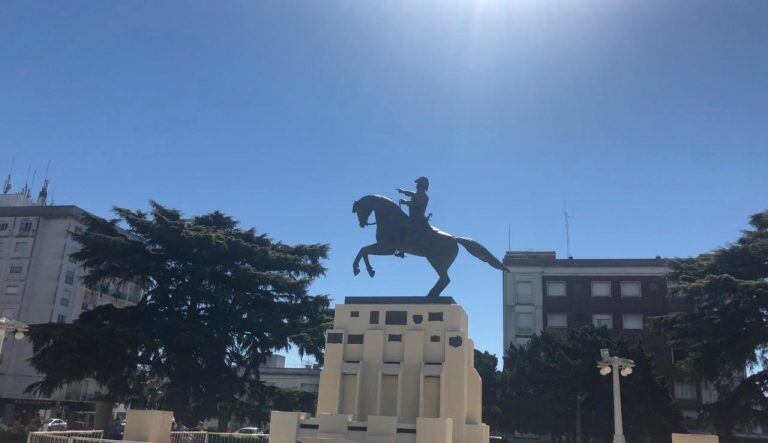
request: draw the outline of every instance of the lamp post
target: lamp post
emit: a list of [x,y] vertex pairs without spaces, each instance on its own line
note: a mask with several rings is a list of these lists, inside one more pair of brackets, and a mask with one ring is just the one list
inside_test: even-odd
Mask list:
[[0,317],[0,355],[2,355],[2,349],[5,337],[9,333],[13,333],[16,340],[22,340],[28,330],[28,325],[24,323],[5,317]]
[[619,375],[624,376],[630,375],[635,364],[633,360],[614,356],[612,357],[607,349],[601,349],[601,360],[596,363],[601,375],[607,375],[612,373],[613,385],[614,426],[614,430],[613,443],[627,443],[623,434],[623,428],[621,408],[620,385],[620,380]]
[[588,393],[584,392],[577,392],[577,409],[576,416],[577,414],[576,431],[576,443],[582,443],[582,420],[581,407],[582,403],[587,397]]

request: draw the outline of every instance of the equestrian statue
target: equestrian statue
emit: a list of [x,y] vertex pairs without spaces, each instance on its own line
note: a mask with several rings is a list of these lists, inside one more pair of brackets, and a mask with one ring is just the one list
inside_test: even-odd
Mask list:
[[[490,252],[478,242],[466,237],[457,237],[430,226],[429,221],[431,214],[427,215],[426,210],[429,199],[426,193],[430,185],[427,177],[419,177],[416,181],[416,192],[397,188],[398,192],[410,198],[409,200],[401,199],[399,203],[408,207],[408,215],[401,210],[399,205],[386,197],[378,195],[367,195],[354,202],[352,212],[357,214],[360,228],[376,225],[376,242],[360,249],[353,263],[353,274],[359,275],[359,262],[363,258],[368,274],[374,278],[375,272],[369,261],[368,255],[393,255],[405,258],[405,253],[426,258],[440,277],[426,297],[438,297],[450,281],[448,270],[457,256],[459,243],[474,256],[495,268],[506,272],[507,268]],[[375,213],[375,223],[368,222],[371,213]]]

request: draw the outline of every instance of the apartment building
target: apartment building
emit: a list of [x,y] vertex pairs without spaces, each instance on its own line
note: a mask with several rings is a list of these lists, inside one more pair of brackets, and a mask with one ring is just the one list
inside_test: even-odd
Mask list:
[[[83,229],[80,219],[86,212],[76,206],[62,205],[47,205],[43,191],[37,201],[30,199],[28,189],[20,193],[0,195],[0,317],[6,317],[30,324],[54,322],[67,323],[74,321],[83,312],[105,303],[121,307],[132,305],[139,301],[142,292],[140,287],[130,282],[93,288],[83,285],[80,278],[84,271],[69,255],[78,250],[78,244],[71,235]],[[100,388],[92,379],[71,385],[47,398],[41,398],[24,392],[25,388],[42,377],[27,363],[32,354],[31,343],[27,340],[16,340],[11,336],[7,336],[0,357],[0,409],[6,422],[21,411],[56,410],[58,415],[66,414],[66,408],[84,410],[94,407],[92,401],[100,396]]]
[[666,274],[670,271],[665,260],[659,257],[647,259],[558,259],[554,251],[508,251],[503,262],[511,271],[504,275],[503,290],[504,341],[506,349],[512,345],[524,345],[535,335],[546,329],[564,329],[588,325],[605,326],[616,335],[621,334],[632,342],[642,338],[644,345],[654,354],[659,375],[666,377],[674,397],[678,402],[689,425],[694,426],[702,404],[713,401],[716,397],[711,385],[688,380],[673,364],[684,356],[683,351],[670,348],[664,338],[650,333],[647,328],[646,318],[674,312],[684,312],[691,309],[688,299],[668,290]]

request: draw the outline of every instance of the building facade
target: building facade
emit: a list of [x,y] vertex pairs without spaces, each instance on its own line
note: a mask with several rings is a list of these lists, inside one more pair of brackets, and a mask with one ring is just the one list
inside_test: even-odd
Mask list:
[[285,356],[275,354],[270,357],[265,364],[259,368],[259,375],[260,379],[265,385],[272,386],[282,389],[287,389],[306,392],[317,393],[319,389],[319,383],[321,370],[318,364],[306,365],[303,367],[285,367]]
[[644,259],[558,259],[553,251],[508,251],[503,261],[510,271],[504,275],[503,290],[504,341],[505,349],[512,345],[524,345],[535,335],[546,329],[561,330],[589,325],[605,326],[615,335],[623,335],[632,343],[641,338],[645,347],[654,354],[659,375],[665,378],[684,415],[688,428],[695,428],[701,405],[716,400],[712,385],[688,380],[675,366],[675,362],[685,356],[682,350],[672,349],[663,338],[648,332],[646,320],[650,317],[676,312],[686,312],[692,309],[689,300],[667,287],[667,274],[670,270],[665,260],[660,258]]
[[[89,288],[80,282],[84,271],[69,255],[78,250],[78,244],[71,235],[82,230],[81,218],[86,212],[75,206],[47,206],[44,198],[35,202],[22,194],[2,194],[0,198],[0,317],[7,317],[28,324],[55,322],[70,323],[82,313],[103,304],[110,304],[120,307],[132,305],[139,301],[143,290],[132,282],[122,282],[118,285]],[[24,392],[27,386],[42,379],[27,361],[33,353],[29,340],[15,340],[10,336],[5,339],[0,358],[0,400],[2,404],[3,418],[6,422],[21,411],[53,409],[64,412],[68,404],[74,408],[88,408],[88,403],[100,396],[100,387],[92,380],[86,380],[68,386],[46,399]]]

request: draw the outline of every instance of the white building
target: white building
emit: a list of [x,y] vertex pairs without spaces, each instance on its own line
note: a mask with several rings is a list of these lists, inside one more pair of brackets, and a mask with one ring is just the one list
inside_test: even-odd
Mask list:
[[[83,270],[69,255],[79,249],[71,234],[83,229],[80,219],[86,212],[75,206],[47,206],[45,200],[46,183],[38,201],[32,201],[26,188],[19,194],[0,194],[0,317],[8,317],[30,325],[51,322],[69,323],[75,320],[82,312],[103,304],[112,304],[119,307],[135,304],[141,297],[141,288],[131,283],[124,283],[116,287],[87,288],[80,282]],[[68,402],[83,403],[99,396],[99,388],[92,379],[71,385],[47,398],[40,398],[24,392],[27,386],[42,379],[27,361],[32,355],[31,343],[27,340],[15,340],[10,336],[5,339],[0,362],[0,406],[5,421],[12,419],[13,415],[43,409],[57,409],[61,414]]]
[[299,368],[285,368],[285,357],[281,355],[273,355],[259,368],[260,379],[265,385],[272,386],[282,389],[287,389],[307,392],[318,393],[319,387],[320,369],[318,365],[309,365]]

